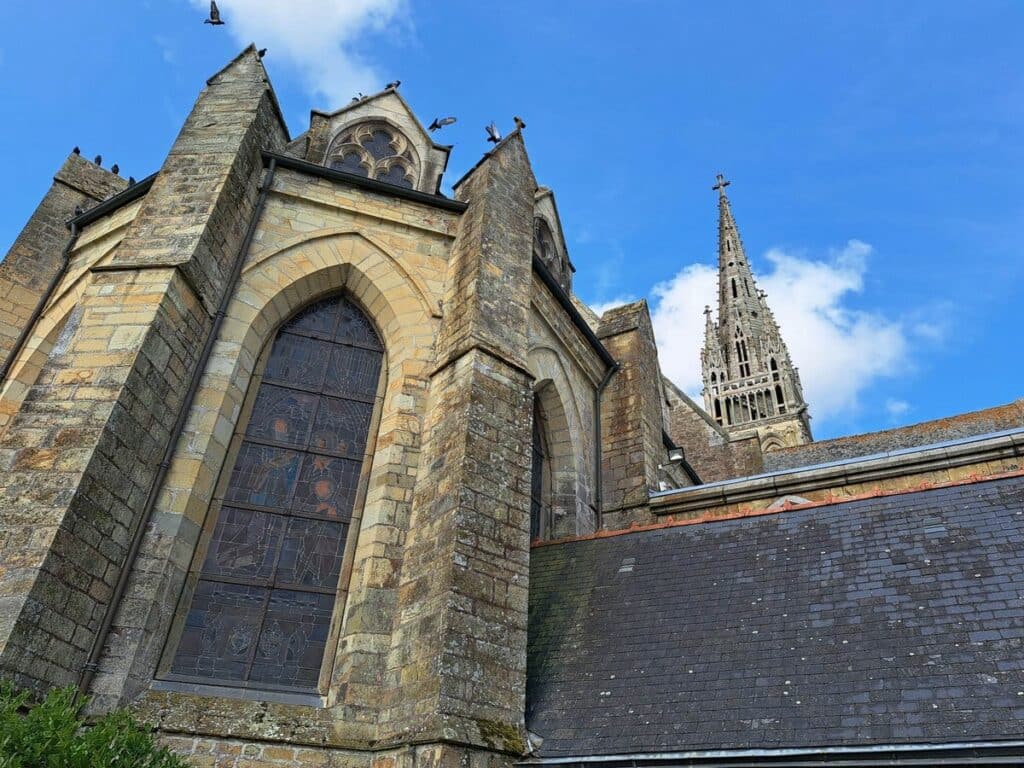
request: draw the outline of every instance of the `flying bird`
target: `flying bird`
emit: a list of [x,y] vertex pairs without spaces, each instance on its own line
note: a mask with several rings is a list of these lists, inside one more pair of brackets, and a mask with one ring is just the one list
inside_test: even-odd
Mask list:
[[526,127],[525,123],[519,116],[514,116],[514,122],[518,130],[520,130]]
[[386,84],[385,90],[392,90],[396,89],[400,86],[401,82],[400,80],[396,80]]
[[223,25],[226,23],[220,18],[220,13],[215,0],[211,0],[210,7],[210,14],[208,19],[204,20],[204,24],[219,25]]
[[448,125],[454,124],[457,120],[457,117],[452,116],[441,118],[435,118],[432,123],[428,127],[429,131],[433,132],[442,128]]
[[111,170],[115,175],[119,174],[119,165],[115,163],[111,166]]
[[501,141],[502,137],[493,121],[484,128],[488,135],[487,141],[496,144]]
[[81,149],[77,146],[75,146],[71,152],[75,155],[80,155]]
[[267,48],[262,48],[257,51],[258,58],[262,59],[266,54],[267,52]]
[[97,155],[93,160],[94,164],[98,165],[98,166],[102,164],[102,157],[101,155]]

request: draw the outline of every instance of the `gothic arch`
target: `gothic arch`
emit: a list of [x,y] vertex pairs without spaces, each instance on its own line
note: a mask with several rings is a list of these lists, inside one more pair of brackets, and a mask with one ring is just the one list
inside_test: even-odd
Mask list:
[[[228,458],[229,445],[260,354],[283,322],[303,306],[329,294],[345,291],[365,312],[378,331],[385,350],[386,381],[375,443],[368,460],[370,466],[361,524],[353,527],[345,567],[351,586],[344,614],[339,616],[340,636],[344,636],[348,619],[368,597],[363,585],[386,564],[379,563],[380,541],[393,541],[404,529],[402,507],[408,505],[405,492],[386,479],[410,474],[417,464],[426,386],[425,378],[434,354],[430,345],[423,345],[424,330],[436,324],[418,287],[394,266],[396,260],[367,238],[351,232],[311,238],[254,258],[260,269],[247,268],[234,295],[182,435],[177,444],[165,485],[161,490],[156,510],[160,530],[146,533],[139,568],[132,576],[124,604],[150,605],[147,621],[160,629],[133,645],[134,640],[113,631],[111,643],[131,646],[110,648],[111,657],[126,656],[107,673],[147,678],[156,667],[171,626],[165,594],[180,595],[221,472]],[[339,644],[333,666],[355,675],[358,663],[340,664],[340,654],[374,654],[373,632],[365,630],[358,637]],[[149,551],[154,561],[168,563],[161,574],[143,573]],[[132,621],[119,610],[114,627],[130,626]],[[337,686],[331,684],[331,697],[339,695]]]
[[120,237],[110,243],[93,259],[86,258],[64,277],[40,316],[30,337],[14,362],[5,380],[0,385],[0,434],[4,431],[7,425],[17,412],[50,356],[53,346],[88,286],[91,267],[109,262],[120,243]]
[[552,535],[557,537],[593,532],[595,523],[590,505],[591,491],[591,468],[593,464],[593,441],[589,438],[593,414],[585,410],[587,394],[575,392],[564,362],[555,350],[547,346],[535,346],[529,352],[528,365],[535,378],[534,392],[538,392],[551,430],[562,430],[558,440],[552,440],[552,453],[557,459],[558,464],[555,471],[559,505],[553,517]]
[[550,478],[546,501],[550,511],[550,517],[541,535],[547,538],[557,538],[576,534],[577,478],[575,455],[572,436],[563,402],[554,384],[550,379],[536,382],[533,389],[538,411],[544,419],[542,429]]

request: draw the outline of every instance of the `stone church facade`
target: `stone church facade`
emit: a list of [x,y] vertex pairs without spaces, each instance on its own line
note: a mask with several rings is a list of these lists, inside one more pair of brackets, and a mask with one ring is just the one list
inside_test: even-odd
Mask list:
[[[678,620],[716,614],[718,602],[682,604],[688,567],[674,552],[714,553],[758,538],[743,529],[798,513],[825,524],[846,505],[884,497],[898,519],[925,490],[989,484],[1010,532],[1024,442],[1019,404],[854,441],[812,441],[798,375],[748,266],[720,179],[721,292],[718,324],[709,323],[704,359],[706,413],[661,374],[648,309],[642,300],[596,316],[571,293],[573,274],[554,194],[534,177],[521,127],[502,140],[443,196],[439,190],[451,147],[435,143],[395,88],[361,99],[333,113],[313,112],[308,130],[291,139],[256,48],[250,47],[208,81],[158,173],[133,185],[72,154],[0,268],[0,674],[34,690],[77,683],[97,710],[127,706],[199,766],[479,766],[644,758],[663,763],[684,750],[869,749],[918,744],[916,731],[843,735],[823,714],[812,742],[739,725],[714,744],[695,737],[731,715],[690,716],[706,692],[685,671],[660,700],[645,702],[641,662],[667,656],[645,640],[620,648],[615,624],[595,624],[600,600],[641,610],[632,619],[652,639],[663,607]],[[978,670],[964,662],[958,675],[1000,675],[971,722],[949,732],[948,743],[1009,741],[1016,723],[1020,642],[1008,634]],[[618,585],[617,574],[646,573],[648,552],[671,583],[649,583],[660,607]],[[990,535],[960,538],[972,564],[1003,545]],[[725,523],[739,528],[705,546],[678,538]],[[994,632],[992,607],[971,614],[975,632]],[[620,684],[595,679],[633,679],[624,700],[607,701]],[[734,702],[735,717],[750,719],[751,702]],[[988,559],[996,585],[1008,565]]]

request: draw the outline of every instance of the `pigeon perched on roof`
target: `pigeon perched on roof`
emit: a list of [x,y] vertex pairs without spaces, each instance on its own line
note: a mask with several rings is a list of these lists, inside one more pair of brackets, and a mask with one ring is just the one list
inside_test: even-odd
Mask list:
[[257,55],[261,60],[265,56],[267,52],[267,48],[262,48],[257,51]]
[[211,0],[209,18],[203,21],[205,24],[218,25],[223,25],[226,23],[221,19],[220,12],[215,1],[216,0]]
[[441,118],[435,118],[432,123],[428,127],[429,131],[433,132],[448,125],[454,124],[457,120],[457,117],[452,116]]
[[518,130],[520,130],[526,127],[525,123],[519,116],[514,116],[514,122]]
[[98,166],[102,164],[102,156],[100,155],[96,155],[93,161]]
[[394,81],[390,82],[385,85],[385,90],[392,90],[396,89],[400,86],[401,82],[399,79]]
[[111,166],[111,170],[115,175],[119,174],[119,165],[115,163]]
[[77,146],[75,146],[72,151],[72,154],[76,155],[80,155],[81,149]]

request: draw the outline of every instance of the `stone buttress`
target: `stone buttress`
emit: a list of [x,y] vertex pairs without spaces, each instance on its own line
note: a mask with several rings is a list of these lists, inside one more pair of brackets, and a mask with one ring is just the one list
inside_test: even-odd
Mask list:
[[38,689],[75,682],[83,668],[125,557],[187,387],[233,261],[237,257],[263,175],[259,150],[283,145],[287,138],[261,62],[251,47],[208,82],[112,260],[94,270],[80,303],[77,325],[48,369],[34,385],[0,442],[0,645],[0,675]]

